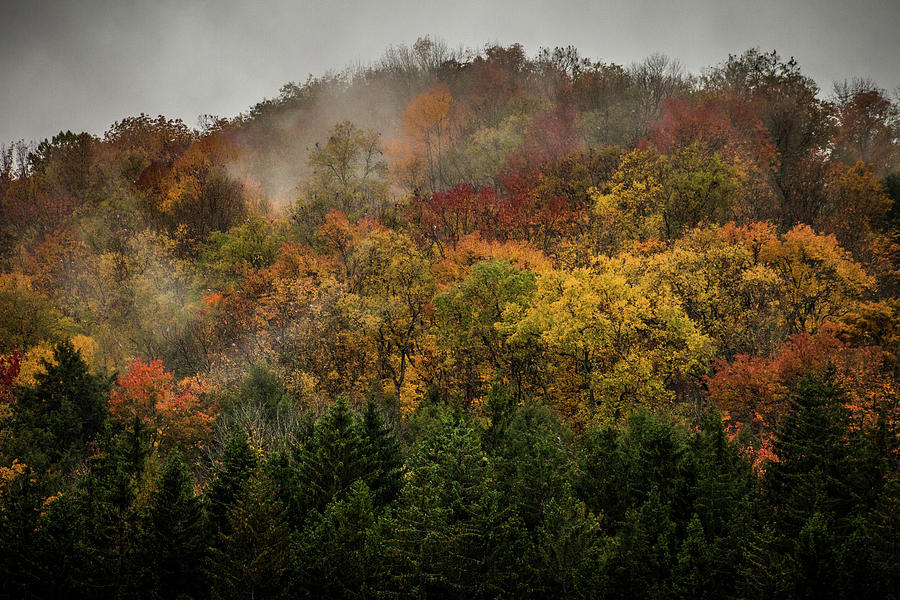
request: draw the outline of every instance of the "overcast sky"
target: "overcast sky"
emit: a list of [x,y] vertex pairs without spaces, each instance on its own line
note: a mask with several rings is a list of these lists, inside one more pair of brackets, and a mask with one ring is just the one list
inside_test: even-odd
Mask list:
[[181,118],[191,126],[202,113],[233,117],[265,97],[275,97],[282,84],[356,63],[366,64],[378,59],[389,44],[409,43],[428,33],[454,46],[481,47],[485,42],[522,43],[531,56],[542,46],[575,45],[585,57],[626,64],[656,52],[670,54],[694,72],[755,45],[797,59],[803,70],[829,92],[833,81],[856,76],[870,77],[891,92],[900,86],[900,0],[546,0],[440,0],[371,0],[360,2],[341,0],[56,0],[0,1],[0,142],[39,139],[65,129],[101,134],[114,121],[143,112]]

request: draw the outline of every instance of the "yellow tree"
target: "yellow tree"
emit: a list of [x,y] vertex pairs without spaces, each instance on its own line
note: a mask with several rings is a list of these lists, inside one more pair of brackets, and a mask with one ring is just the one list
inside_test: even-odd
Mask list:
[[426,317],[435,291],[430,258],[420,250],[408,236],[393,230],[376,227],[354,241],[348,256],[348,292],[339,301],[343,311],[348,315],[348,320],[361,336],[362,345],[374,360],[371,382],[377,382],[389,393],[397,398],[402,408],[414,403],[420,394],[414,384],[417,379],[418,345],[425,331]]
[[595,188],[590,192],[599,221],[600,248],[608,252],[620,250],[633,241],[646,242],[653,239],[667,241],[679,238],[685,230],[705,222],[722,222],[731,217],[733,208],[737,203],[746,178],[741,168],[717,153],[707,154],[698,144],[676,149],[671,155],[662,155],[652,149],[644,151],[636,150],[622,157],[619,167],[602,190]]
[[785,233],[782,239],[771,239],[760,251],[760,261],[778,274],[784,324],[791,333],[813,333],[827,321],[839,319],[850,312],[858,302],[874,291],[874,279],[842,249],[833,235],[817,235],[809,226],[799,225]]
[[544,351],[548,374],[546,388],[554,404],[562,414],[584,424],[624,416],[637,406],[657,406],[666,404],[693,387],[706,370],[713,351],[712,343],[687,316],[674,294],[647,281],[626,279],[619,261],[608,261],[593,269],[553,270],[540,274],[531,306],[519,314],[506,313],[503,328],[513,342],[539,344]]
[[668,287],[679,298],[687,313],[705,333],[716,340],[720,354],[729,359],[738,354],[766,355],[780,346],[791,333],[814,333],[825,323],[850,312],[873,288],[873,279],[841,249],[834,237],[818,234],[806,226],[798,226],[780,237],[771,223],[756,223],[740,226],[732,224],[695,229],[666,249],[637,254],[627,262],[631,271],[644,274],[659,285]]

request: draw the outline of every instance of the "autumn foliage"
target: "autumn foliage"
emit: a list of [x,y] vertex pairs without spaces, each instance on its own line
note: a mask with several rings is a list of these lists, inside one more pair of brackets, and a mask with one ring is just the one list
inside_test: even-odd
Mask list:
[[164,451],[176,445],[185,448],[203,444],[211,432],[214,419],[214,409],[204,397],[205,387],[199,380],[185,379],[175,384],[173,374],[165,371],[161,360],[146,362],[136,358],[129,365],[127,371],[116,378],[116,388],[110,392],[110,413],[114,419],[128,426],[138,423],[149,430],[155,444]]
[[900,366],[900,106],[884,91],[866,80],[839,83],[830,97],[791,60],[754,48],[693,75],[662,54],[626,66],[589,59],[570,46],[527,54],[520,44],[458,51],[426,37],[409,46],[390,47],[379,62],[294,83],[235,118],[204,117],[198,129],[161,116],[125,117],[101,136],[65,132],[36,144],[0,145],[0,597],[307,598],[890,598],[900,586],[896,563]]

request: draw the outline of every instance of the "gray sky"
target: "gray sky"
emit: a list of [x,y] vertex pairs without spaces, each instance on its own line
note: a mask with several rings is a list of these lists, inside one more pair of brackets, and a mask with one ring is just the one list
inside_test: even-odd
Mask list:
[[804,71],[830,92],[832,81],[857,76],[870,77],[890,91],[900,86],[900,0],[581,0],[440,0],[373,0],[362,2],[339,0],[25,0],[0,0],[0,143],[20,139],[41,139],[64,129],[101,134],[114,121],[143,112],[181,118],[194,126],[200,113],[233,116],[265,97],[274,97],[282,84],[356,63],[372,63],[389,44],[410,43],[426,33],[443,39],[451,46],[482,46],[485,42],[522,43],[531,56],[542,46],[576,45],[584,56],[625,64],[659,51],[677,58],[693,73],[753,46],[796,58]]

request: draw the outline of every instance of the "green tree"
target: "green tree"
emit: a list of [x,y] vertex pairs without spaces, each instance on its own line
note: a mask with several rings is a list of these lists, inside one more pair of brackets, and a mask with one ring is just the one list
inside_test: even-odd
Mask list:
[[205,592],[204,579],[202,568],[208,545],[203,524],[200,500],[195,497],[183,457],[176,451],[169,454],[156,482],[156,489],[151,492],[139,535],[135,536],[135,552],[141,577],[140,594],[152,598],[174,599],[185,594],[194,597],[202,596]]
[[290,598],[291,548],[294,537],[287,521],[284,505],[275,493],[264,471],[257,471],[247,481],[227,516],[228,525],[225,531],[220,531],[216,544],[211,550],[209,564],[213,598],[229,599],[246,598]]
[[493,480],[490,459],[482,449],[478,432],[467,422],[440,413],[409,460],[409,473],[406,486],[390,514],[385,545],[392,562],[390,566],[392,577],[388,583],[391,593],[414,598],[441,597],[493,598],[503,595],[515,595],[520,583],[518,577],[523,566],[520,562],[524,552],[524,535],[522,523],[515,512],[503,499]]
[[63,470],[85,457],[87,453],[86,443],[97,438],[102,430],[107,417],[107,398],[109,383],[103,377],[90,373],[85,362],[69,341],[64,341],[54,347],[52,361],[43,361],[44,371],[36,374],[37,385],[33,388],[20,388],[17,393],[18,399],[14,409],[15,431],[8,454],[21,458],[38,472],[52,468]]

